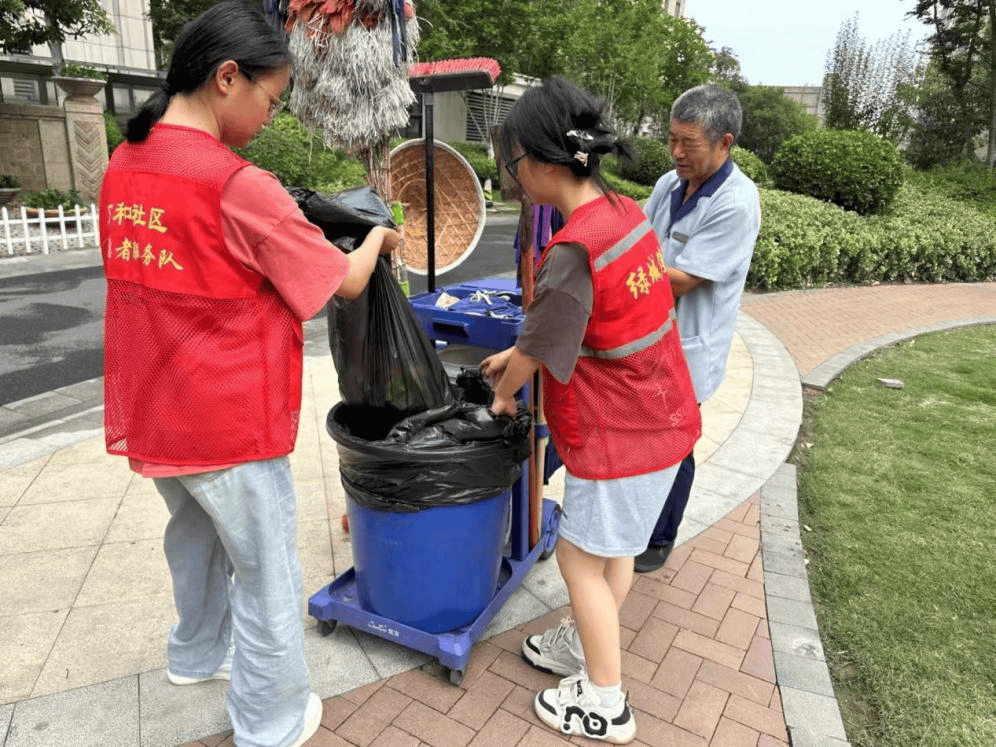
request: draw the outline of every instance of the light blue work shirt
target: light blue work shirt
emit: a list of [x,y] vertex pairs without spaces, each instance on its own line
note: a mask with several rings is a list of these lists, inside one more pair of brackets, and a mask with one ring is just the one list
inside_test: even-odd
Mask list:
[[703,402],[713,395],[723,381],[741,297],[760,225],[759,195],[755,184],[729,159],[684,203],[686,183],[672,170],[658,180],[644,210],[660,239],[667,265],[705,280],[676,301],[679,332],[698,401]]

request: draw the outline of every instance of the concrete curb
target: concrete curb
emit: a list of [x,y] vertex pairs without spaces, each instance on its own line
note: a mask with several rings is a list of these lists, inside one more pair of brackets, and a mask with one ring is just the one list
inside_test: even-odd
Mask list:
[[965,327],[992,324],[996,324],[996,315],[950,321],[886,334],[851,346],[845,350],[820,364],[802,379],[802,386],[817,390],[824,390],[847,368],[878,349],[928,333],[950,330]]

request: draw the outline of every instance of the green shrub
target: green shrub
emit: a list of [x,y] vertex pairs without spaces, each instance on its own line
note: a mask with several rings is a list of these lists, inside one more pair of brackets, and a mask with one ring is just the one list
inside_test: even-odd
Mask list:
[[98,80],[107,80],[107,74],[89,67],[70,62],[64,62],[60,67],[58,73],[61,77],[78,78],[84,78]]
[[780,147],[771,163],[770,172],[776,188],[824,200],[864,215],[881,213],[889,207],[902,183],[903,172],[899,154],[892,143],[869,132],[840,130],[817,130],[793,136]]
[[473,169],[483,187],[485,180],[491,179],[493,185],[497,186],[499,178],[498,169],[495,159],[488,154],[487,146],[482,143],[453,142],[448,144],[460,153],[468,162]]
[[652,186],[648,186],[627,180],[608,169],[602,169],[600,173],[607,186],[614,191],[627,196],[638,202],[645,200],[649,197],[652,191]]
[[666,142],[657,138],[645,137],[635,137],[629,143],[633,153],[632,161],[624,159],[619,162],[617,172],[620,177],[635,183],[652,187],[660,177],[674,168],[673,162]]
[[105,127],[105,135],[107,143],[108,153],[110,154],[124,139],[120,125],[115,115],[111,112],[105,111],[103,115]]
[[286,186],[302,187],[327,192],[339,192],[362,184],[366,173],[362,163],[339,149],[330,149],[325,146],[320,133],[311,133],[289,111],[278,115],[270,126],[264,129],[246,148],[237,150],[238,153],[261,168],[271,172]]
[[965,203],[953,200],[914,180],[901,186],[889,213],[867,217],[814,198],[761,188],[762,223],[747,281],[747,288],[763,290],[815,287],[836,283],[928,281],[933,282],[975,282],[996,279],[996,218]]
[[939,195],[965,202],[996,217],[996,174],[983,164],[965,164],[960,166],[936,167],[927,171],[909,170],[906,175],[906,181],[911,181],[919,185],[925,190],[930,190]]
[[53,188],[48,188],[39,191],[22,194],[20,203],[27,207],[54,210],[62,205],[65,210],[71,210],[83,201],[75,188],[65,191]]
[[770,181],[767,173],[767,169],[764,163],[759,156],[748,150],[735,144],[731,149],[730,154],[731,158],[745,175],[757,184],[761,186],[767,185]]
[[0,174],[0,188],[7,189],[16,189],[22,187],[22,182],[18,176],[10,174]]

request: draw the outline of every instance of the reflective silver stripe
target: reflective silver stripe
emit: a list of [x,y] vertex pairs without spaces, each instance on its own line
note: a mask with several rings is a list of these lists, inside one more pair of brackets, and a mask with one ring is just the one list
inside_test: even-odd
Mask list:
[[662,326],[643,337],[621,346],[612,349],[598,350],[582,345],[580,352],[580,356],[608,359],[620,359],[641,351],[656,343],[671,330],[676,320],[676,313],[673,307],[669,313],[668,319]]
[[648,231],[654,230],[646,218],[616,244],[597,258],[594,265],[596,271],[600,271],[624,254],[646,235]]

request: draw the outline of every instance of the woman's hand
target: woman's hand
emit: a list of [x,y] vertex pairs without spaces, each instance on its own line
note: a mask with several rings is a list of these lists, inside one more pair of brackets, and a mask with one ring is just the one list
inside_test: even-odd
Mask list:
[[515,419],[517,414],[518,404],[514,397],[506,398],[500,397],[497,391],[489,409],[494,416],[507,415]]
[[492,355],[484,359],[479,366],[483,375],[491,378],[494,387],[497,387],[502,375],[507,367],[514,348],[509,348],[504,351]]
[[391,253],[399,247],[402,238],[400,233],[396,230],[389,228],[380,226],[376,226],[371,230],[376,230],[382,233],[382,242],[379,253],[383,256]]

